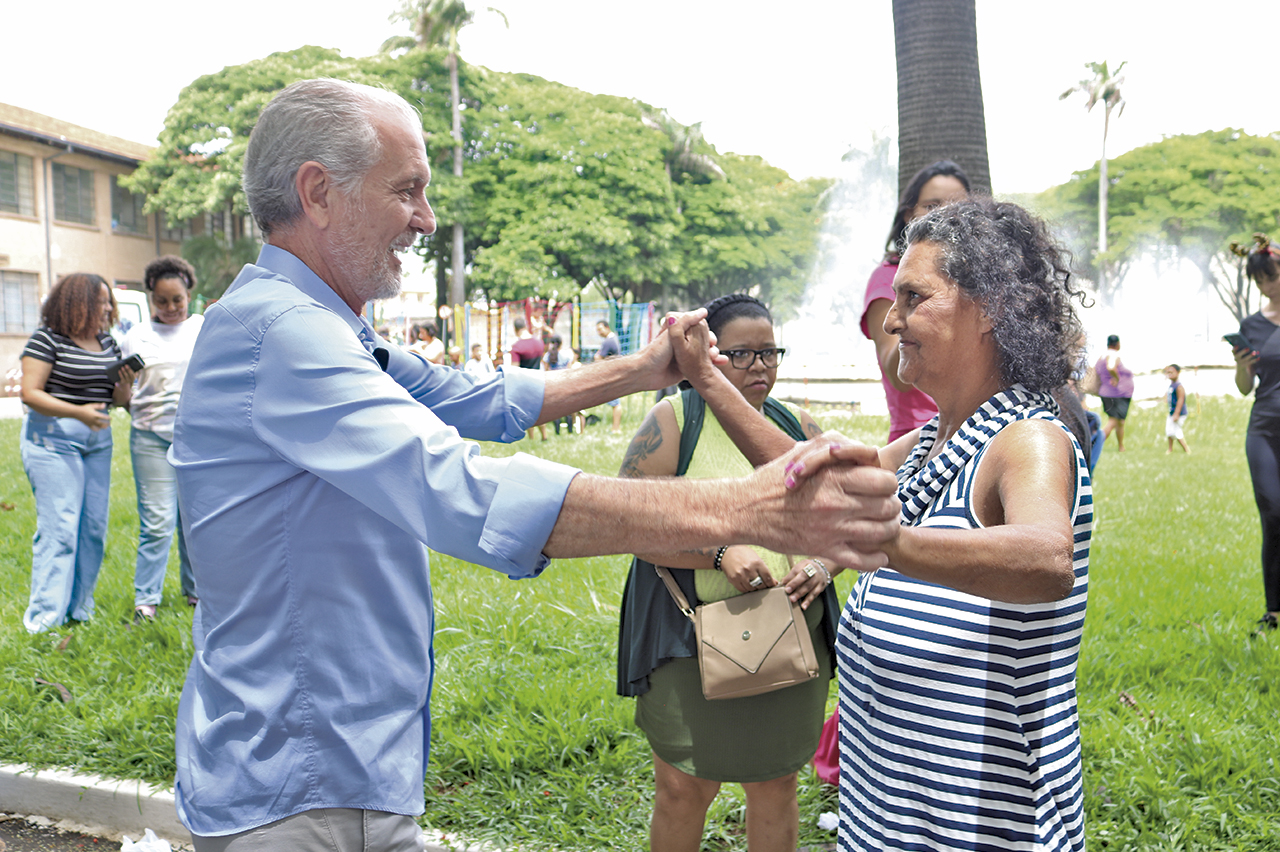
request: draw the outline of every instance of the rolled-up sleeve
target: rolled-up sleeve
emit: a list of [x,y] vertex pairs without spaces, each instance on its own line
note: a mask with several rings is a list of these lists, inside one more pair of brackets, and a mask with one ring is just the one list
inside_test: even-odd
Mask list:
[[[541,384],[511,383],[510,377],[478,382],[458,371],[420,370],[393,354],[384,373],[343,321],[327,310],[300,306],[278,316],[263,337],[253,383],[251,417],[255,435],[282,457],[439,552],[498,570],[515,578],[537,576],[549,561],[542,553],[576,469],[521,454],[505,459],[484,458],[476,445],[460,438],[460,430],[492,440],[519,436],[541,402]],[[341,502],[308,500],[311,511],[342,511]],[[336,526],[359,519],[334,516]],[[450,413],[453,424],[437,415],[440,408]],[[315,346],[314,340],[332,341],[331,345]]]
[[519,369],[478,376],[444,366],[430,364],[415,354],[395,347],[389,347],[387,373],[414,399],[430,408],[441,421],[457,429],[462,436],[470,439],[510,443],[524,437],[526,430],[536,422],[542,408],[545,380],[541,371]]
[[[556,464],[550,471],[543,460],[521,454],[512,458],[493,496],[480,541],[481,549],[496,556],[504,556],[509,563],[507,567],[498,569],[515,579],[537,576],[550,561],[541,551],[557,521],[569,483],[579,471]],[[521,566],[536,565],[533,571],[524,572]],[[549,486],[554,496],[548,496]]]

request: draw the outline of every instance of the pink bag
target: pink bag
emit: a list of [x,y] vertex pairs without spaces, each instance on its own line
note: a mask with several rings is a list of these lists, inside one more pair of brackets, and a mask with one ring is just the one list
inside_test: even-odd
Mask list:
[[839,781],[838,717],[839,712],[838,708],[823,724],[818,746],[813,761],[816,774],[821,781],[833,785],[838,785]]

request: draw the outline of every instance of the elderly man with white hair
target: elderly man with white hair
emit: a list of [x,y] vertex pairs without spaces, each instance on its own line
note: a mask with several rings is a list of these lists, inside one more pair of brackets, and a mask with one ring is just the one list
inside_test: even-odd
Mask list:
[[519,578],[536,577],[552,558],[650,551],[657,540],[673,551],[751,542],[777,551],[821,554],[850,567],[868,569],[884,564],[883,545],[897,533],[893,476],[870,467],[834,463],[799,484],[784,459],[741,481],[614,480],[524,455],[489,460],[468,439],[515,441],[530,427],[629,393],[669,386],[680,377],[670,340],[690,337],[702,314],[668,317],[654,342],[637,354],[568,372],[507,371],[479,377],[430,363],[379,338],[360,312],[367,301],[395,296],[402,281],[398,254],[436,227],[425,193],[430,174],[419,118],[407,103],[387,91],[331,80],[310,80],[285,88],[264,110],[247,147],[243,187],[267,245],[208,312],[191,360],[171,450],[191,558],[201,595],[194,626],[195,651],[178,712],[176,800],[198,850],[297,849],[418,850],[430,716],[433,616],[427,547]]

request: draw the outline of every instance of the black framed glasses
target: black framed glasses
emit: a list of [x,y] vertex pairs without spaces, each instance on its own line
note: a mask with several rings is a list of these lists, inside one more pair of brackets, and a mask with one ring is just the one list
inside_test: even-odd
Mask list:
[[786,350],[785,348],[770,348],[761,350],[743,349],[724,350],[720,353],[729,358],[730,364],[734,369],[745,370],[750,369],[758,358],[766,368],[771,369],[778,367]]

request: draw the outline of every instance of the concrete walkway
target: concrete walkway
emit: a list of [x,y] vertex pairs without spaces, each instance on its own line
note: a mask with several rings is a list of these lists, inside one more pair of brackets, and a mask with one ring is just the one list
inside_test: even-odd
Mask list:
[[137,781],[120,781],[61,770],[34,770],[22,764],[0,764],[0,810],[12,814],[44,816],[61,827],[119,842],[125,834],[137,841],[147,827],[176,846],[190,846],[190,836],[177,817],[172,793]]
[[[160,838],[169,841],[175,851],[191,849],[191,836],[176,816],[173,793],[138,781],[124,781],[54,769],[35,770],[21,764],[0,764],[0,812],[27,817],[44,817],[61,829],[83,833],[119,843],[126,834],[136,842],[148,827]],[[499,848],[486,844],[472,843],[432,830],[424,832],[424,852],[500,852]]]

